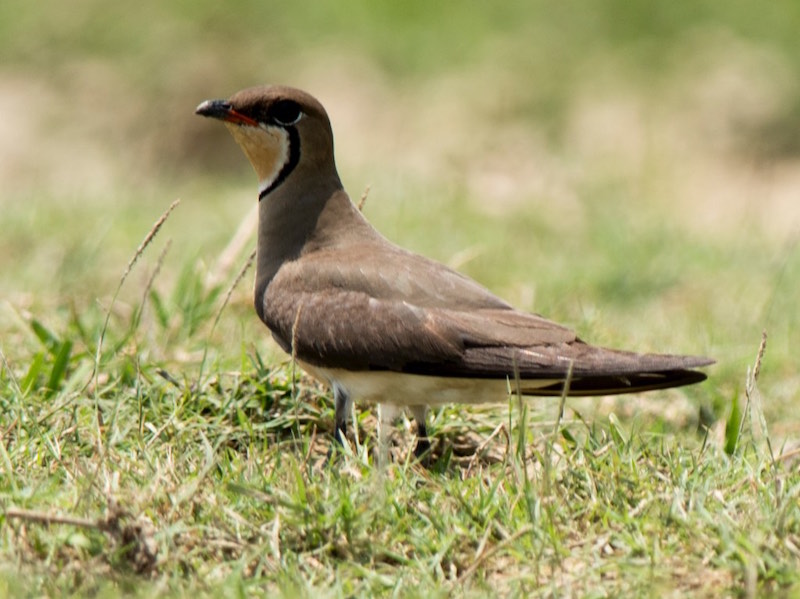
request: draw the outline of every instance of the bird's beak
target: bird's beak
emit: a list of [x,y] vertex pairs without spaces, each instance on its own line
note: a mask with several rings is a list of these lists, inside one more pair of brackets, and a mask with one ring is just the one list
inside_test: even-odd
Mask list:
[[236,112],[228,101],[224,100],[206,100],[196,107],[195,113],[202,116],[214,118],[230,123],[240,125],[258,126],[258,122],[240,113]]

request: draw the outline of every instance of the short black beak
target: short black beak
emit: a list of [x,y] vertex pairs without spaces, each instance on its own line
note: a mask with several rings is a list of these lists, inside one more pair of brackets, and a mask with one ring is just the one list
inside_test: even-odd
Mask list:
[[195,113],[199,115],[223,120],[227,119],[233,107],[225,100],[206,100],[196,107]]
[[231,104],[225,100],[206,100],[196,107],[195,113],[202,116],[218,119],[223,121],[241,125],[258,126],[258,122],[234,110]]

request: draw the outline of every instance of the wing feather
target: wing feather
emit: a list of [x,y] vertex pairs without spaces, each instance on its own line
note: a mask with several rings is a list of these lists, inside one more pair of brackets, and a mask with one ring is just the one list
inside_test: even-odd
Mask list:
[[[351,370],[382,370],[456,377],[487,378],[518,378],[529,381],[561,379],[572,369],[572,392],[586,394],[620,392],[671,386],[699,381],[705,376],[690,369],[714,362],[705,358],[656,354],[640,354],[597,347],[582,342],[572,330],[537,315],[516,310],[473,281],[441,265],[402,250],[392,250],[380,260],[343,261],[331,251],[303,257],[303,271],[293,261],[284,265],[266,289],[263,312],[265,321],[283,348],[309,364]],[[561,384],[545,388],[534,386],[540,394],[560,393]],[[390,272],[375,270],[389,258],[395,259]]]

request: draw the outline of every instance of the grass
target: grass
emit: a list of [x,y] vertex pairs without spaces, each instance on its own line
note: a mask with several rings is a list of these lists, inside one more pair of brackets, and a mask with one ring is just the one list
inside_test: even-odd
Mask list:
[[[609,1],[586,7],[521,3],[464,11],[412,3],[407,10],[368,4],[268,7],[244,1],[220,11],[215,3],[142,3],[135,15],[87,0],[64,15],[38,4],[0,7],[0,44],[6,57],[0,101],[15,109],[0,140],[0,273],[0,596],[599,596],[800,595],[800,500],[796,298],[800,292],[796,182],[797,89],[785,75],[800,68],[795,2],[776,2],[770,10],[699,3],[696,12]],[[264,80],[283,80],[307,87],[322,97],[333,118],[340,171],[354,200],[369,186],[364,212],[389,238],[470,274],[518,306],[570,324],[587,340],[611,346],[708,354],[719,360],[704,385],[637,396],[566,401],[562,417],[558,398],[477,408],[449,406],[430,414],[435,458],[427,471],[410,459],[413,425],[400,421],[388,468],[374,467],[375,414],[359,406],[350,447],[326,467],[333,422],[332,398],[277,351],[253,312],[248,261],[253,241],[246,222],[256,188],[245,161],[229,139],[190,113],[198,101]]]

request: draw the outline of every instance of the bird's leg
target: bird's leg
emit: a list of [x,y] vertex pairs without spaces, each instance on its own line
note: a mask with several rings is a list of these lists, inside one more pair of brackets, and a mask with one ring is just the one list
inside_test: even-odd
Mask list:
[[382,403],[378,405],[379,418],[378,421],[378,444],[376,457],[377,463],[381,468],[389,464],[389,448],[391,433],[393,429],[394,421],[398,413],[398,409],[396,405]]
[[409,407],[417,424],[417,443],[414,450],[414,454],[423,464],[427,466],[429,461],[431,445],[428,437],[426,423],[427,407],[424,405],[417,405]]
[[337,445],[343,447],[347,441],[346,438],[347,420],[350,414],[352,407],[352,402],[349,394],[343,387],[334,382],[333,386],[335,407],[334,424],[335,422],[334,439],[329,453],[329,457],[333,456]]

